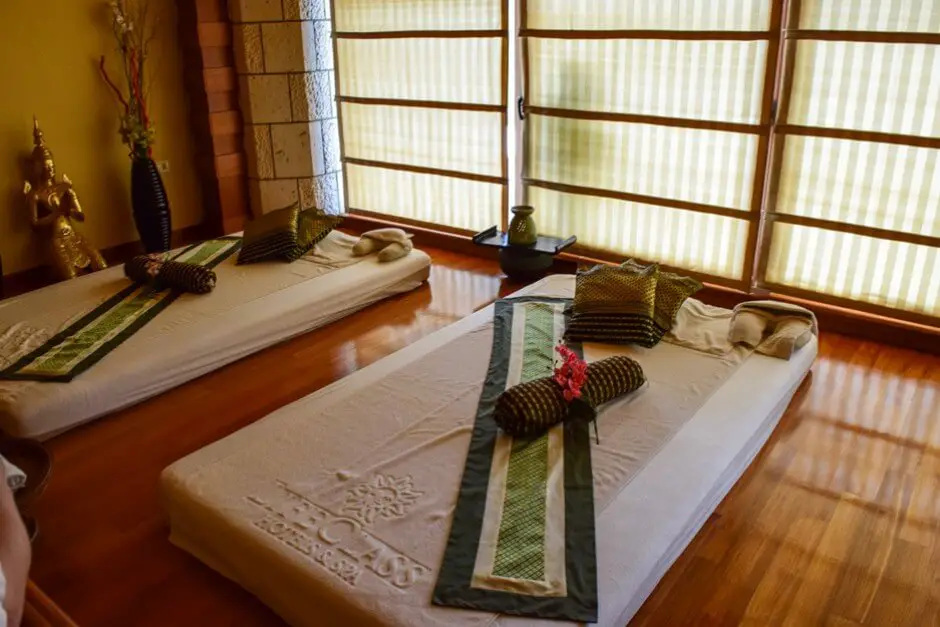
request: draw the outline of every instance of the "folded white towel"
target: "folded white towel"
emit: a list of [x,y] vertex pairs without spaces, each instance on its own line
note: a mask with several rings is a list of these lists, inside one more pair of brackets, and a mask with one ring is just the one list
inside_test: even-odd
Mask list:
[[789,360],[793,354],[807,344],[814,335],[818,336],[818,323],[813,312],[798,305],[777,301],[763,300],[743,302],[734,308],[729,336],[731,342],[744,344],[763,354],[782,359]]
[[728,338],[732,311],[709,305],[694,298],[688,298],[678,312],[672,328],[664,339],[668,342],[703,352],[720,356],[729,355],[735,348]]
[[1,456],[0,457],[0,463],[3,467],[5,477],[8,485],[12,491],[15,491],[25,487],[27,478],[24,472]]
[[398,228],[382,228],[363,233],[360,239],[353,247],[353,255],[362,256],[378,251],[378,258],[380,262],[390,262],[408,255],[413,248],[411,240],[413,236]]

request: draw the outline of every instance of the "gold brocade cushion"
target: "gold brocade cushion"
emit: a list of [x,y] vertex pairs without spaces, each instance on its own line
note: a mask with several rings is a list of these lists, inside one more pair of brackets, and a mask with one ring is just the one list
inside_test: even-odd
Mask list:
[[344,216],[327,214],[317,209],[307,209],[300,212],[296,246],[288,253],[287,260],[292,261],[300,258],[311,250],[342,222]]
[[602,315],[596,314],[584,314],[571,318],[566,329],[566,340],[573,342],[598,342],[612,344],[637,344],[651,349],[661,339],[662,335],[651,319],[633,314]]
[[212,291],[216,285],[217,277],[214,271],[207,267],[192,263],[169,261],[154,261],[153,257],[146,255],[138,255],[124,265],[125,275],[134,282],[142,284],[153,284],[159,289],[169,288],[181,291],[198,294],[204,294]]
[[642,272],[636,272],[617,266],[600,265],[578,274],[571,316],[567,326],[566,337],[569,341],[626,344],[637,344],[647,347],[655,345],[661,337],[656,331],[654,315],[659,269],[656,265],[643,268]]
[[248,222],[244,229],[242,245],[237,262],[240,265],[275,259],[283,260],[291,249],[296,245],[298,234],[298,221],[300,213],[299,204],[295,202],[289,206],[266,213]]
[[572,313],[565,336],[571,341],[589,341],[620,344],[636,344],[646,347],[654,347],[672,327],[679,310],[687,299],[702,288],[702,284],[695,279],[660,270],[658,264],[644,265],[630,259],[618,267],[601,265],[578,275]]
[[270,260],[295,261],[308,252],[331,232],[343,219],[339,216],[327,215],[316,209],[302,210],[296,202],[289,206],[265,214],[249,222],[245,227],[242,244],[237,263],[241,265]]
[[642,272],[633,272],[617,266],[599,265],[586,271],[579,272],[576,279],[576,286],[573,304],[574,315],[605,313],[627,313],[636,314],[652,318],[654,310],[659,272],[658,266],[654,265],[644,268]]
[[[659,327],[663,334],[669,331],[672,327],[678,312],[688,298],[702,289],[703,285],[697,279],[659,270],[653,316],[655,324]],[[648,271],[649,266],[644,266],[632,259],[625,262],[620,266],[625,270],[639,274]]]

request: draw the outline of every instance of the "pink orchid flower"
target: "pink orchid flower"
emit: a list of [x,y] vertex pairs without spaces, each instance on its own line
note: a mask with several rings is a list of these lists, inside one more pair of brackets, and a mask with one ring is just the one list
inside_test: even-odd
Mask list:
[[587,363],[576,356],[575,352],[563,345],[559,345],[555,349],[563,359],[562,363],[555,369],[553,379],[562,390],[566,403],[582,397],[581,389],[586,381],[587,375]]

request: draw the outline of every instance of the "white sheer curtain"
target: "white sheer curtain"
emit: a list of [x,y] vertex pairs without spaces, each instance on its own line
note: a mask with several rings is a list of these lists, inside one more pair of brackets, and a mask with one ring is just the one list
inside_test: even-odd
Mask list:
[[[802,0],[788,28],[780,27],[783,0],[529,0],[519,18],[525,51],[521,65],[526,97],[525,144],[520,147],[526,201],[534,206],[540,231],[556,235],[577,235],[581,244],[614,255],[633,256],[682,268],[748,290],[755,274],[760,287],[889,313],[900,310],[918,321],[940,318],[940,0]],[[339,95],[349,208],[459,229],[480,230],[506,220],[508,155],[517,153],[506,116],[509,87],[507,18],[515,4],[504,0],[334,0]],[[774,120],[770,108],[775,88],[782,104]],[[776,76],[778,51],[784,61],[784,76]],[[763,240],[756,237],[761,219],[766,221]]]
[[769,27],[771,3],[750,0],[528,0],[528,28],[540,29],[581,30],[649,30],[679,31],[761,31]]
[[[785,141],[764,283],[771,287],[792,288],[933,317],[940,314],[940,140],[940,45],[914,42],[798,40],[790,43],[797,46],[784,133]],[[882,0],[839,3],[839,10],[821,1],[804,2],[799,24],[802,29],[845,31],[844,39],[859,38],[850,31],[940,32],[940,0]]]
[[468,230],[480,230],[500,222],[505,195],[504,124],[505,96],[503,1],[499,0],[335,0],[334,28],[337,39],[337,68],[348,208]]
[[739,277],[743,274],[749,224],[745,221],[701,213],[594,196],[569,194],[533,186],[529,191],[529,200],[537,209],[540,228],[549,223],[556,232],[577,234],[580,241],[603,251],[624,251],[625,255],[661,262],[709,275]]
[[801,0],[800,28],[824,30],[905,32],[940,33],[940,4],[932,0]]
[[597,112],[636,114],[746,123],[759,123],[761,90],[765,68],[767,42],[652,40],[630,39],[564,39],[530,38],[529,55],[532,68],[527,92],[530,104]]
[[746,263],[749,230],[755,228],[760,199],[754,199],[758,162],[771,9],[771,0],[590,1],[580,0],[528,0],[526,21],[529,61],[526,183],[540,229],[556,235],[578,235],[579,243],[603,251],[661,262],[742,284],[748,281]]

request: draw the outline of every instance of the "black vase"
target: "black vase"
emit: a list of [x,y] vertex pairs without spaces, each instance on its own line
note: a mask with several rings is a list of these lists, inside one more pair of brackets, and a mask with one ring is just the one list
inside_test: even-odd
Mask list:
[[131,186],[134,221],[146,253],[163,252],[170,250],[171,240],[171,219],[168,198],[157,166],[151,158],[133,158],[131,170]]

